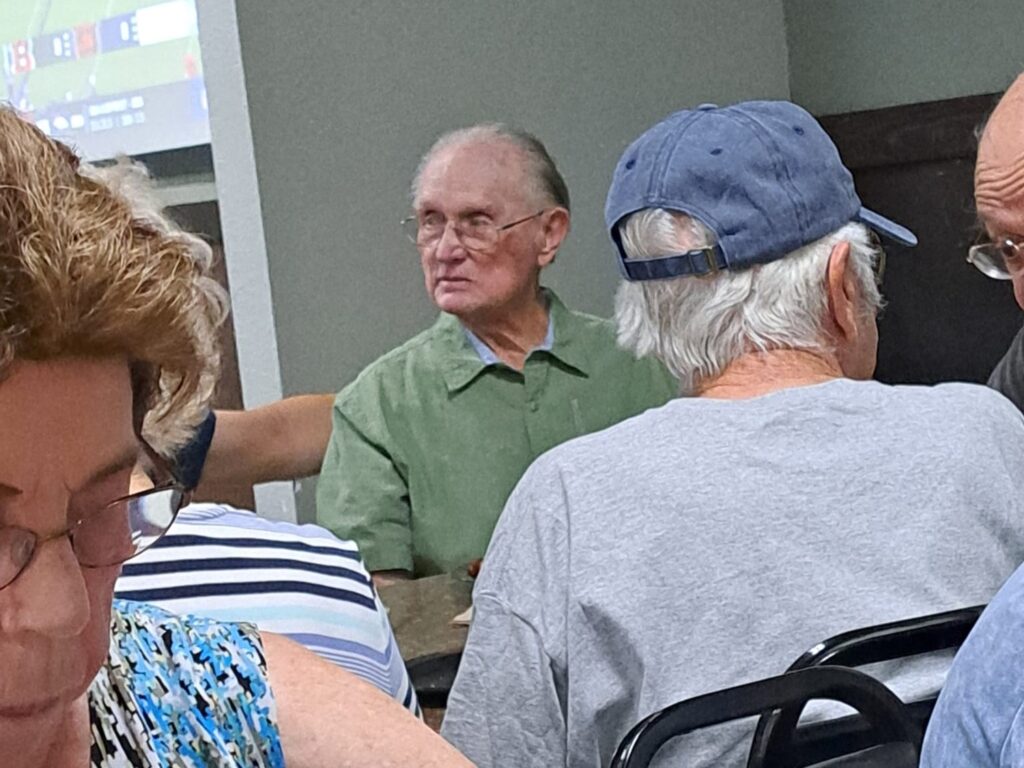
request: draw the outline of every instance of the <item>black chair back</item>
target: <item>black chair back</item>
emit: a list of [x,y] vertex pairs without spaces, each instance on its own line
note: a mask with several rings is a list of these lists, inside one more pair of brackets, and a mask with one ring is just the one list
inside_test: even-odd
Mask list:
[[420,706],[427,708],[445,708],[461,661],[461,652],[436,654],[410,660],[406,665],[411,684],[416,692]]
[[[788,669],[793,671],[829,665],[856,667],[959,647],[972,629],[985,606],[962,609],[850,631],[825,640],[801,655]],[[801,705],[777,709],[761,716],[756,727],[746,768],[765,768],[776,765],[795,752],[805,755],[807,760],[822,760],[834,752],[868,748],[877,743],[869,723],[858,717],[841,718],[796,729],[803,709]],[[931,698],[907,705],[906,710],[922,737],[936,699]]]
[[916,766],[920,735],[897,697],[885,686],[864,673],[849,669],[825,666],[806,669],[696,697],[670,706],[645,718],[628,733],[619,746],[611,763],[611,768],[647,768],[658,751],[671,739],[700,729],[781,708],[802,707],[810,700],[823,699],[837,701],[854,708],[875,728],[882,742],[892,746],[880,753],[880,762],[858,764],[900,768]]

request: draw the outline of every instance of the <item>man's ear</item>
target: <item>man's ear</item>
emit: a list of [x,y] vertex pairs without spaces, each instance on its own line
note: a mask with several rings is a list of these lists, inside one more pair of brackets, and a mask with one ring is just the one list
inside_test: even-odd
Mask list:
[[563,207],[555,207],[542,214],[542,235],[543,241],[542,248],[537,257],[538,267],[546,267],[554,261],[559,247],[569,232],[570,226],[569,212]]
[[833,247],[829,257],[826,275],[829,311],[834,329],[844,339],[852,339],[857,336],[859,329],[859,298],[858,283],[854,274],[849,241],[842,241]]

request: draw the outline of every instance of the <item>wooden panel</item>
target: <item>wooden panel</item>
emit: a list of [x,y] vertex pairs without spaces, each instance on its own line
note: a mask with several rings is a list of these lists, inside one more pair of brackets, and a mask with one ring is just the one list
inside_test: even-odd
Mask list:
[[1008,284],[986,278],[965,262],[966,248],[981,236],[973,205],[973,172],[978,130],[998,100],[999,93],[976,96],[819,118],[838,146],[847,166],[853,170],[858,191],[865,205],[910,227],[918,236],[921,244],[913,250],[887,244],[888,264],[883,290],[889,304],[879,321],[880,340],[877,379],[891,383],[932,383],[949,380],[984,381],[1021,325],[1021,315]]
[[[212,276],[228,291],[229,284],[222,241],[218,207],[215,201],[177,206],[169,209],[170,216],[184,229],[202,237],[210,244],[214,254]],[[211,404],[215,409],[238,410],[243,408],[243,401],[235,336],[233,312],[229,314],[220,330],[219,343],[221,354],[221,375]],[[204,485],[201,493],[195,496],[195,501],[225,502],[244,509],[255,509],[255,502],[252,486],[236,486]],[[205,149],[193,148],[200,166],[205,160]]]
[[823,116],[818,118],[838,147],[845,163],[851,170],[903,164],[974,157],[977,145],[976,131],[985,121],[999,99],[1000,93],[975,96],[837,115]]
[[[233,312],[229,314],[220,331],[219,345],[221,350],[221,377],[213,401],[215,408],[236,410],[243,408],[243,403],[233,320]],[[213,276],[227,291],[228,280],[223,248],[220,244],[213,244],[214,257]]]
[[919,236],[919,247],[910,250],[889,244],[883,292],[889,304],[879,320],[879,356],[876,378],[889,383],[931,383],[950,380],[984,382],[1020,327],[1022,319],[1008,283],[988,279],[965,261],[966,251],[978,232],[972,201],[973,159],[961,159],[866,169],[854,174],[864,204],[910,227]]
[[[219,342],[221,350],[221,375],[212,403],[214,408],[234,410],[241,409],[243,404],[233,321],[233,314],[229,314],[221,329]],[[234,486],[204,485],[202,494],[196,496],[196,501],[212,501],[228,503],[243,509],[255,509],[255,500],[252,486]],[[223,287],[228,288],[228,281],[223,248],[219,243],[213,243],[215,257],[213,275]]]
[[221,244],[223,240],[219,216],[219,207],[215,200],[204,202],[176,205],[172,210],[172,215],[175,221],[184,229],[203,237],[207,242]]

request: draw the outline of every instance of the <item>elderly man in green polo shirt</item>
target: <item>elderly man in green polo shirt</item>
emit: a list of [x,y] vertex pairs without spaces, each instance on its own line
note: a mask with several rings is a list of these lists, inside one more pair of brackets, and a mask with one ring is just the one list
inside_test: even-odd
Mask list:
[[409,235],[419,250],[427,291],[442,313],[433,326],[371,364],[335,398],[332,435],[318,485],[318,521],[340,536],[358,541],[365,562],[379,583],[389,578],[430,575],[462,568],[482,556],[507,497],[529,464],[540,454],[568,439],[603,428],[671,399],[677,386],[665,369],[651,358],[638,360],[617,346],[613,326],[607,321],[572,311],[540,283],[540,271],[552,262],[571,225],[567,186],[542,143],[531,135],[499,125],[480,125],[446,134],[423,157],[413,184],[414,215],[407,220]]

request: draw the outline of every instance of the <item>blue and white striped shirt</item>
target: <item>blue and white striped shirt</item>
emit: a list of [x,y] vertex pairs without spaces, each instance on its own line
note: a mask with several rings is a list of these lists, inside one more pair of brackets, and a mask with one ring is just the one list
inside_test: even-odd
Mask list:
[[282,634],[385,691],[417,715],[420,709],[384,608],[377,595],[354,542],[340,540],[318,525],[298,525],[263,519],[253,513],[222,505],[194,504],[182,510],[172,527],[152,548],[125,564],[114,591],[118,599],[150,603],[176,614],[201,616],[227,622],[250,621],[262,630]]

